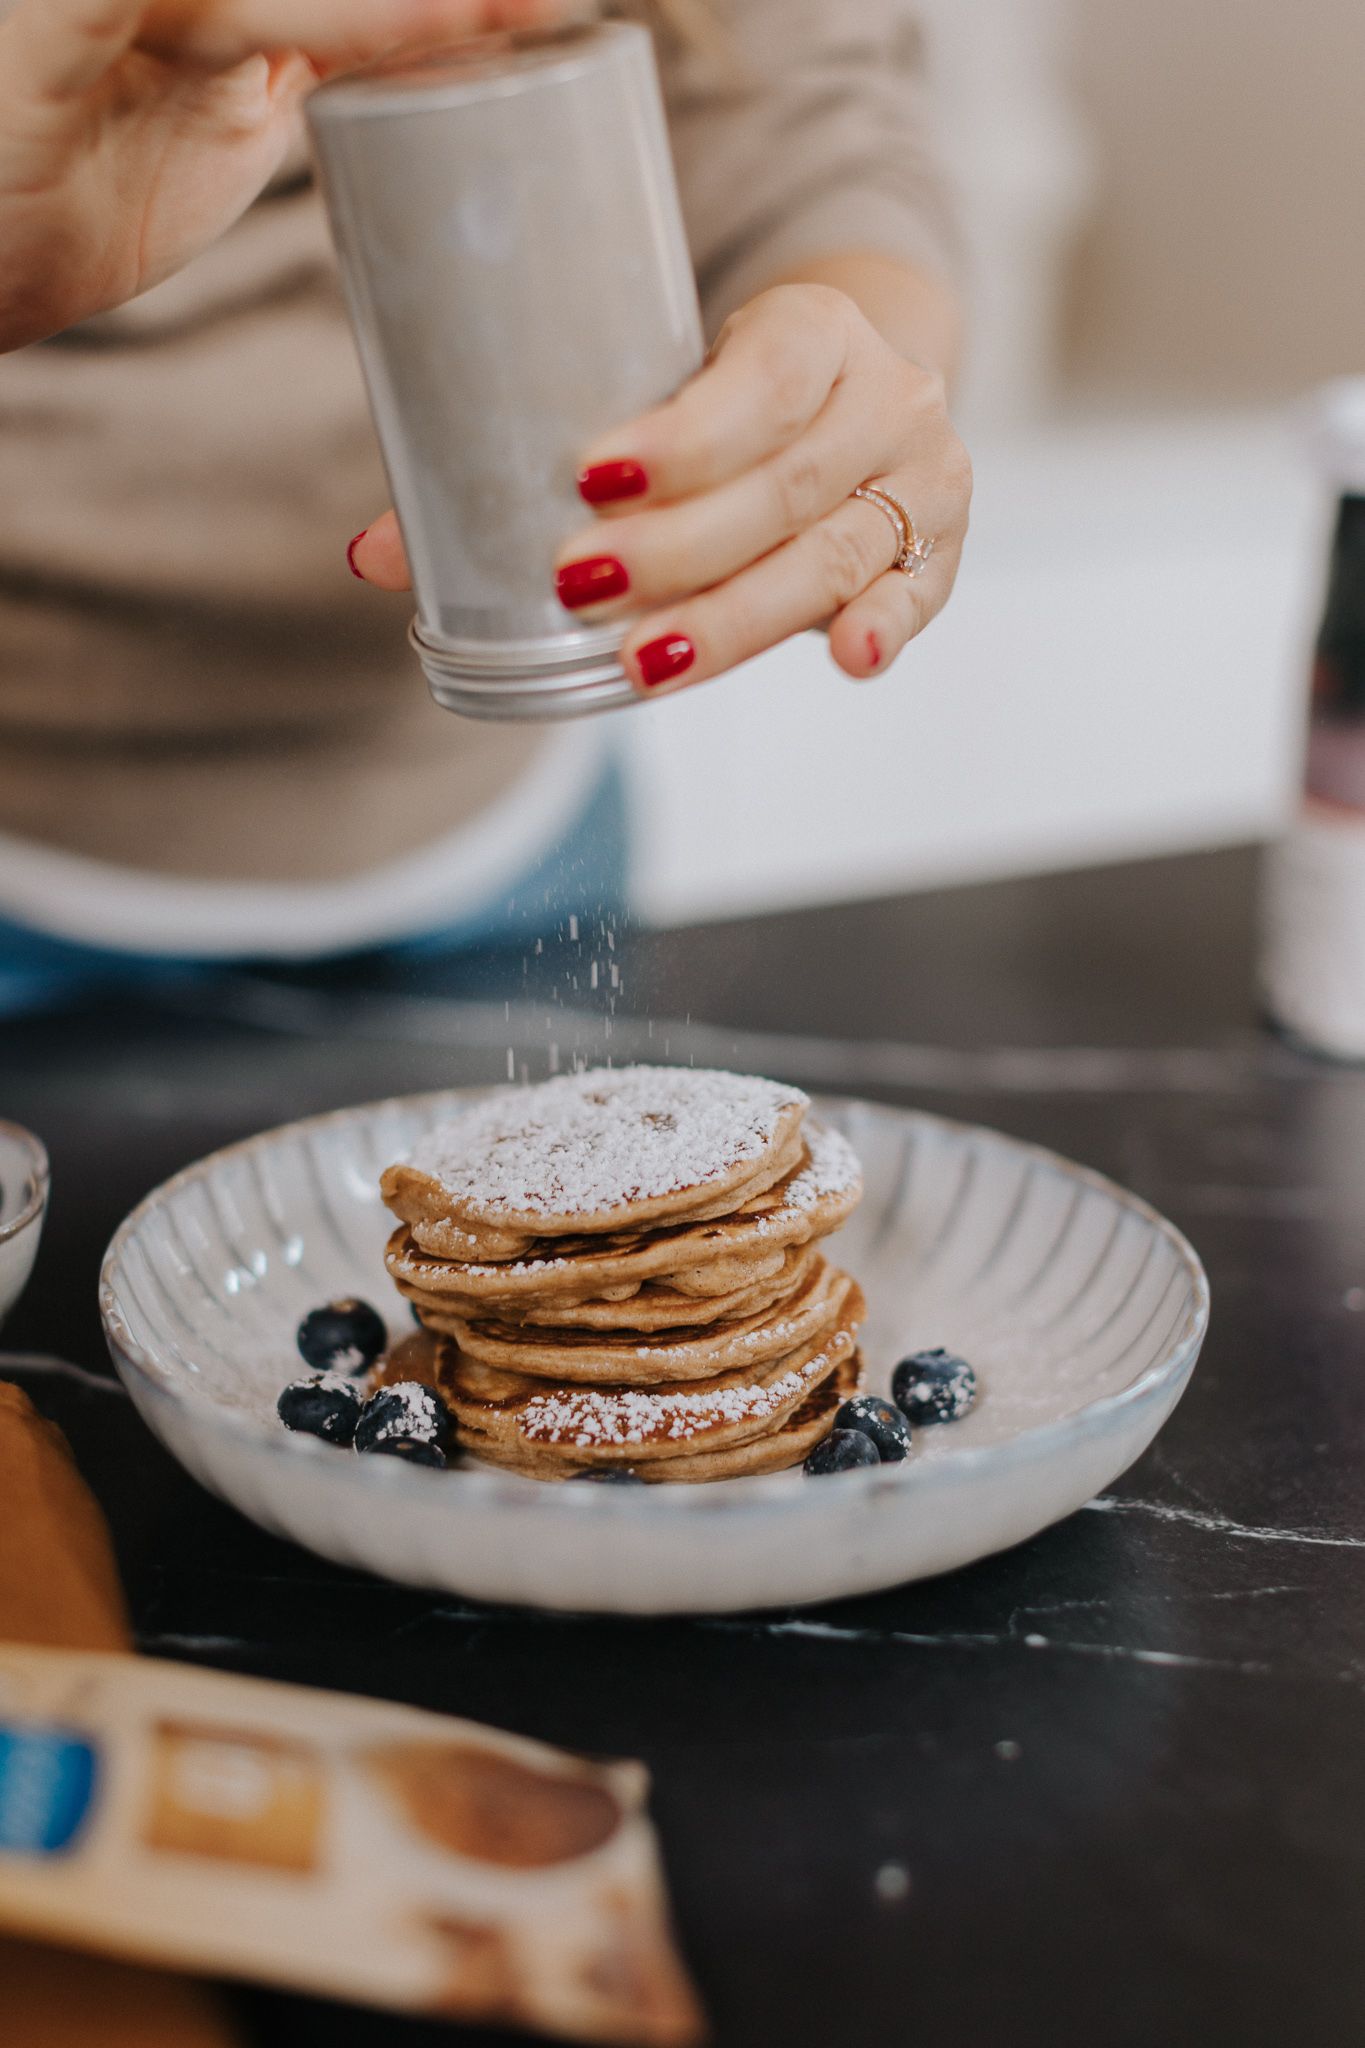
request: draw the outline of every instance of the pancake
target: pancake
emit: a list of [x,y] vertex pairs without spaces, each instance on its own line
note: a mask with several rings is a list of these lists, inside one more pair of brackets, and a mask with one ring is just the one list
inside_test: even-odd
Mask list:
[[396,1383],[413,1382],[436,1387],[442,1346],[447,1341],[425,1330],[417,1330],[402,1338],[377,1361],[364,1385],[367,1393]]
[[839,1323],[854,1296],[862,1306],[856,1283],[817,1255],[809,1271],[790,1297],[754,1315],[712,1325],[685,1326],[649,1337],[630,1332],[564,1330],[552,1332],[483,1321],[471,1323],[452,1317],[444,1333],[456,1339],[463,1356],[502,1371],[587,1385],[650,1387],[675,1382],[713,1379],[716,1375],[765,1365],[817,1340]]
[[[812,1246],[777,1251],[756,1262],[745,1283],[715,1296],[690,1293],[663,1283],[647,1283],[625,1302],[612,1299],[524,1311],[517,1320],[525,1328],[635,1331],[643,1334],[750,1317],[791,1298],[808,1277],[819,1255]],[[730,1277],[737,1262],[725,1262],[724,1275]]]
[[772,1270],[774,1253],[810,1242],[839,1228],[859,1202],[862,1183],[857,1158],[841,1134],[810,1120],[804,1127],[804,1154],[793,1172],[724,1219],[660,1227],[649,1234],[617,1232],[600,1236],[538,1240],[522,1258],[502,1263],[480,1263],[439,1256],[418,1230],[402,1225],[391,1236],[386,1254],[387,1267],[399,1288],[412,1299],[448,1295],[465,1318],[598,1301],[627,1299],[652,1280],[703,1299],[732,1291]]
[[[839,1405],[858,1391],[862,1377],[862,1358],[856,1350],[836,1367],[775,1430],[726,1449],[696,1451],[665,1460],[646,1460],[630,1468],[648,1483],[698,1483],[775,1472],[798,1464],[828,1432]],[[572,1479],[595,1468],[589,1462],[566,1463],[557,1456],[547,1456],[536,1446],[482,1439],[472,1430],[467,1439],[468,1452],[473,1459],[539,1480],[558,1481]]]
[[483,1303],[471,1306],[451,1297],[424,1294],[399,1282],[400,1291],[412,1302],[424,1324],[443,1333],[458,1336],[462,1328],[476,1322],[523,1332],[555,1329],[632,1332],[638,1335],[753,1316],[795,1294],[818,1255],[812,1246],[784,1252],[779,1250],[760,1263],[746,1284],[712,1297],[685,1294],[663,1284],[648,1283],[619,1299],[607,1297],[591,1302],[523,1309],[513,1317],[488,1317]]
[[[476,1263],[506,1263],[532,1255],[543,1242],[553,1243],[556,1234],[543,1223],[539,1233],[495,1226],[472,1227],[440,1212],[446,1198],[408,1164],[389,1168],[381,1179],[381,1193],[392,1212],[410,1223],[414,1238],[421,1248],[438,1256]],[[799,1132],[781,1146],[771,1159],[719,1197],[703,1199],[699,1195],[689,1204],[687,1220],[696,1221],[728,1216],[733,1209],[766,1193],[801,1163]],[[598,1236],[618,1226],[604,1224]]]
[[499,1266],[434,1258],[421,1251],[408,1227],[400,1226],[390,1237],[384,1259],[398,1289],[415,1299],[443,1300],[456,1312],[472,1318],[484,1316],[527,1318],[544,1310],[563,1315],[594,1301],[627,1301],[653,1284],[701,1299],[712,1299],[777,1273],[788,1247],[751,1234],[751,1242],[741,1246],[721,1239],[707,1258],[703,1237],[718,1226],[689,1226],[676,1235],[693,1241],[676,1245],[666,1239],[623,1239],[609,1249],[580,1250],[561,1256],[531,1256]]
[[762,1367],[720,1373],[701,1385],[678,1381],[650,1388],[567,1385],[483,1366],[448,1342],[438,1352],[437,1383],[456,1420],[459,1442],[472,1453],[498,1463],[533,1460],[544,1467],[560,1462],[568,1469],[618,1465],[667,1467],[703,1452],[722,1452],[773,1434],[805,1404],[812,1392],[855,1355],[857,1326],[865,1305],[856,1286],[837,1325],[821,1338]]
[[591,1236],[670,1221],[696,1221],[729,1214],[794,1171],[802,1157],[801,1123],[809,1100],[799,1089],[757,1078],[689,1068],[632,1068],[591,1071],[478,1099],[415,1143],[407,1159],[387,1168],[381,1178],[382,1197],[396,1216],[412,1228],[420,1249],[442,1256],[497,1263],[520,1257],[540,1238]]

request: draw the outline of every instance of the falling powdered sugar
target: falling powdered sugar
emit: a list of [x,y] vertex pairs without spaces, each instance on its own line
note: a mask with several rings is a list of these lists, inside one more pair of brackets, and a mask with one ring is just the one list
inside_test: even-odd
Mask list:
[[701,1188],[769,1155],[791,1113],[803,1111],[809,1100],[800,1090],[771,1081],[710,1070],[630,1067],[561,1076],[528,1089],[481,1100],[428,1134],[413,1147],[406,1163],[485,1215],[558,1216],[600,1214]]

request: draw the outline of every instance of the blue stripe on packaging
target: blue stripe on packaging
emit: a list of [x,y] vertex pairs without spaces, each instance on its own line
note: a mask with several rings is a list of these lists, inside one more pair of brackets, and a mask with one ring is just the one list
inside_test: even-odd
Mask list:
[[53,1855],[70,1849],[91,1807],[97,1779],[97,1751],[79,1735],[59,1727],[0,1723],[0,1854]]

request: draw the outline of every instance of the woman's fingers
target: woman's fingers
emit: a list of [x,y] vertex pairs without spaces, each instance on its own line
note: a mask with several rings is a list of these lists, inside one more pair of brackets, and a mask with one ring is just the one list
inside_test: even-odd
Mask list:
[[259,50],[299,48],[328,66],[361,62],[409,44],[432,46],[493,29],[540,27],[565,16],[564,0],[155,0],[138,10],[142,17],[137,39],[142,47],[208,64],[230,64]]
[[[813,625],[829,623],[832,656],[850,676],[868,676],[883,670],[941,607],[951,590],[965,536],[971,492],[971,467],[948,419],[941,381],[893,352],[840,294],[797,286],[766,294],[734,322],[718,358],[676,399],[635,425],[594,473],[615,491],[583,493],[614,516],[587,524],[561,551],[555,569],[559,600],[574,614],[632,614],[622,658],[643,689],[706,680]],[[395,519],[389,513],[351,546],[355,573],[388,589],[405,588],[410,580]],[[905,509],[917,532],[935,545],[913,576],[894,567],[903,545],[902,526],[889,507],[851,494],[869,478]],[[782,406],[774,397],[777,361],[789,370]]]
[[847,384],[839,384],[808,431],[797,442],[713,490],[583,528],[562,547],[555,563],[560,597],[572,610],[600,602],[607,564],[615,570],[605,595],[618,606],[663,603],[722,581],[800,533],[841,504],[883,456],[886,435],[879,409],[854,399]]
[[352,571],[359,579],[385,590],[398,591],[411,588],[411,578],[404,546],[395,513],[390,509],[354,538],[348,547],[347,556]]
[[877,578],[834,616],[829,625],[830,653],[848,675],[861,680],[883,671],[943,606],[955,583],[967,534],[973,483],[971,460],[945,418],[932,455],[932,467],[918,467],[916,474],[899,480],[875,480],[903,504],[920,539],[932,543],[932,552],[913,576],[896,569]]
[[[828,621],[831,656],[848,675],[865,679],[883,671],[947,601],[956,574],[966,522],[946,508],[944,531],[923,530],[936,544],[923,570],[913,578],[892,567],[901,541],[887,516],[864,500],[845,500],[835,512],[742,571],[687,601],[641,619],[628,637],[622,654],[641,688],[705,681],[797,632]],[[378,588],[399,592],[412,586],[397,516],[389,510],[351,542],[347,555],[353,574]],[[914,481],[896,480],[887,484],[907,505],[914,493]]]
[[728,322],[709,361],[670,401],[606,436],[584,452],[579,485],[586,499],[605,513],[686,497],[738,477],[797,439],[821,410],[842,372],[855,332],[852,304],[840,293],[822,288],[782,286],[761,294]]
[[[950,573],[936,575],[937,593],[923,592],[900,572],[884,573],[895,557],[900,539],[882,513],[862,501],[848,500],[831,515],[732,578],[685,602],[642,619],[626,640],[625,659],[644,688],[675,680],[702,681],[750,657],[788,635],[838,615],[831,630],[832,651],[849,674],[868,675],[882,668],[945,599],[953,577],[946,556],[932,556],[929,567]],[[397,516],[388,510],[352,541],[347,552],[353,574],[377,588],[398,592],[412,586]]]
[[957,566],[956,558],[937,547],[924,568],[913,578],[896,568],[877,578],[829,623],[829,649],[838,666],[855,679],[868,679],[884,670],[942,607],[951,589]]
[[[674,681],[690,683],[706,680],[754,656],[796,632],[823,623],[882,580],[899,551],[899,536],[877,507],[852,499],[808,530],[721,585],[642,620],[628,635],[623,654],[641,686],[648,690]],[[934,556],[915,582],[895,572],[908,591],[905,639],[925,624],[949,594],[956,549]]]
[[23,0],[0,25],[0,74],[20,83],[26,98],[59,102],[92,88],[136,39],[144,10],[138,0]]
[[23,0],[0,26],[0,73],[23,82],[27,98],[57,105],[91,89],[132,46],[210,66],[231,66],[256,53],[300,49],[328,65],[362,61],[402,46],[446,42],[490,29],[540,26],[564,17],[566,0],[152,0]]

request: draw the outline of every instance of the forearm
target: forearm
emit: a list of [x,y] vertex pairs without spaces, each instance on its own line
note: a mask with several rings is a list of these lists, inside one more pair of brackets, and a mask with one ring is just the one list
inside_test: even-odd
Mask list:
[[951,389],[959,364],[964,333],[960,299],[950,285],[937,276],[879,252],[854,249],[809,260],[771,279],[771,283],[814,283],[838,288],[853,300],[871,323],[902,356],[940,375]]

